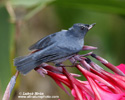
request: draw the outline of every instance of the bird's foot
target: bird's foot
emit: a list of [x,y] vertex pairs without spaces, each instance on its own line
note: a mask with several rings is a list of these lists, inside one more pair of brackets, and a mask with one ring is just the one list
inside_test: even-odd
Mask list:
[[81,57],[88,56],[92,54],[94,52],[89,52],[89,53],[82,55],[76,55],[72,57],[69,59],[72,64],[73,65],[65,65],[61,63],[56,63],[55,66],[58,67],[73,67],[81,63],[77,62],[81,60]]
[[58,63],[54,65],[57,67],[73,67],[77,65],[79,63],[76,62],[71,65],[65,65],[61,63]]
[[56,63],[55,66],[58,67],[65,67],[65,65],[61,63]]

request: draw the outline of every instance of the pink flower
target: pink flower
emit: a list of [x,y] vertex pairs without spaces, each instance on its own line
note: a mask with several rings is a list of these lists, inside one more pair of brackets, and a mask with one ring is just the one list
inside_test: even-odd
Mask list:
[[[124,87],[125,81],[122,80],[118,78],[119,79],[113,78],[113,77],[111,73],[109,74],[107,74],[107,72],[104,74],[107,78],[111,78],[111,80],[107,79],[105,80],[100,77],[96,76],[95,74],[91,73],[88,71],[87,71],[83,68],[79,66],[78,67],[79,69],[87,79],[89,83],[89,85],[93,91],[95,98],[94,96],[94,100],[121,100],[125,98],[125,85]],[[113,83],[116,82],[115,84]],[[92,99],[87,99],[90,100]]]
[[[37,71],[38,71],[44,68],[50,70],[47,70],[47,75],[48,75],[54,79],[58,86],[64,90],[67,94],[69,94],[62,84],[62,83],[64,84],[71,89],[71,94],[74,96],[75,100],[124,100],[125,98],[125,77],[117,74],[113,74],[105,71],[101,68],[100,70],[99,68],[99,72],[91,67],[90,64],[92,62],[89,62],[90,65],[87,65],[87,62],[84,62],[85,60],[82,59],[82,64],[87,67],[89,67],[89,71],[85,69],[80,65],[76,65],[76,68],[86,77],[87,81],[82,81],[75,78],[73,77],[77,77],[80,75],[70,73],[65,69],[67,68],[59,68],[61,69],[45,64],[47,65],[43,65],[42,64],[43,68],[38,68]],[[121,68],[121,66],[124,70],[125,65],[123,64],[119,65],[118,68]],[[96,63],[95,66],[96,67],[97,67]]]
[[125,74],[125,64],[120,64],[120,65],[116,67],[119,69]]

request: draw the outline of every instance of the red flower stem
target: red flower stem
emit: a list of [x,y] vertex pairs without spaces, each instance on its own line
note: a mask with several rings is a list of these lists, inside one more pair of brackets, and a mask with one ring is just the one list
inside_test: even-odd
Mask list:
[[98,48],[96,47],[90,46],[84,45],[82,49],[83,50],[94,50]]
[[98,91],[94,82],[91,78],[86,75],[85,75],[88,81],[89,82],[92,89],[94,91],[95,97],[94,99],[97,100],[102,100],[99,94],[99,91]]
[[74,88],[77,99],[78,100],[86,100],[85,97],[86,99],[85,94],[82,93],[81,89],[80,89],[74,84],[73,83],[73,88]]
[[80,73],[81,71],[84,76],[86,75],[90,77],[99,81],[100,82],[101,82],[109,87],[112,91],[116,91],[117,92],[115,89],[115,87],[110,84],[110,83],[98,76],[86,70],[79,65],[75,66],[80,70]]
[[72,80],[73,82],[72,78],[73,79],[70,73],[68,73],[65,67],[62,67],[63,69],[64,76],[65,74],[68,79],[73,89],[73,84]]
[[81,55],[78,55],[81,57],[88,56],[92,54],[94,52],[89,52],[89,53]]
[[122,76],[125,76],[125,74],[115,66],[112,64],[108,62],[108,61],[101,57],[96,55],[97,54],[92,54],[90,55],[99,61],[104,65],[110,69],[114,72]]
[[41,64],[40,67],[43,67],[45,69],[53,72],[62,73],[62,68],[60,67],[56,67],[49,65],[45,63]]
[[83,67],[89,71],[90,71],[91,66],[84,60],[82,60],[80,61]]
[[[81,61],[82,65],[86,68],[89,68],[89,71],[93,72],[95,74],[101,77],[102,78],[107,81],[107,80],[110,80],[105,76],[103,74],[100,73],[102,68],[96,65],[94,62],[91,61],[87,58],[86,59]],[[86,60],[88,61],[86,62]],[[94,70],[93,68],[95,68]],[[91,67],[91,66],[93,66]],[[92,67],[94,67],[92,68]],[[95,69],[97,69],[95,70]],[[88,60],[89,60],[89,61]],[[89,64],[88,64],[89,63]],[[96,71],[97,70],[97,71]]]
[[58,80],[66,85],[71,88],[72,88],[69,83],[71,82],[67,79],[68,78],[63,75],[55,73],[48,71],[48,74],[46,75],[48,75],[54,79],[58,79]]
[[17,78],[19,74],[19,71],[16,71],[15,75],[16,77]]
[[88,58],[86,58],[85,61],[96,70],[99,72],[102,70],[103,70],[103,68],[96,64]]
[[13,76],[8,84],[3,97],[2,100],[9,100],[10,98],[11,93],[15,85],[17,77],[18,77],[19,73],[19,71],[16,71],[15,75]]
[[[80,81],[74,78],[72,75],[66,71],[66,69],[63,67],[63,71],[66,76],[69,79],[69,81],[71,83],[71,85],[75,84],[81,88],[82,88],[88,91],[87,93],[90,93],[90,95],[92,95],[92,93],[89,90],[88,88],[84,86],[85,85],[80,83]],[[81,84],[81,85],[80,84]],[[73,87],[73,86],[72,86]]]
[[[102,69],[101,67],[99,67],[98,65],[93,62],[89,58],[86,58],[86,59],[81,61],[81,63],[85,68],[89,68],[89,71],[93,72],[95,74],[106,80],[107,79],[107,77],[105,77],[103,74],[100,73]],[[94,67],[92,68],[92,67]],[[93,69],[94,68],[94,69]]]
[[113,77],[117,78],[125,82],[125,77],[123,76],[121,76],[117,74],[114,74],[104,71],[109,74]]
[[[82,89],[82,91],[86,91],[90,96],[93,97],[93,93],[85,86],[84,83],[81,84],[81,82],[79,82],[80,81],[75,79],[72,75],[70,76],[72,78],[70,82],[69,79],[67,79],[67,77],[69,78],[65,72],[64,73],[66,74],[66,76],[62,75],[62,74],[57,74],[57,73],[56,74],[52,72],[48,71],[48,75],[51,77],[56,81],[56,80],[58,80],[63,83],[71,89],[72,89],[72,84],[71,84],[71,81],[72,81],[72,83],[75,83],[77,86]],[[66,93],[68,93],[66,92]],[[69,73],[68,73],[69,74]],[[80,84],[81,84],[81,85]]]
[[49,73],[47,71],[47,70],[41,67],[38,67],[34,69],[42,76],[45,77],[45,74]]
[[[113,80],[112,80],[103,73],[105,72],[102,68],[102,71],[100,68],[99,72],[95,70],[92,68],[90,68],[90,71],[99,76],[111,84],[116,88],[117,88],[117,91],[114,91],[114,88],[112,91],[112,89],[110,90],[114,93],[120,93],[122,91],[118,89],[119,88],[115,86],[117,85],[115,85]],[[95,66],[95,64],[91,65],[94,66]],[[92,64],[91,62],[90,65]],[[94,62],[93,61],[93,63],[94,63]]]
[[[65,67],[63,67],[63,72],[67,77],[68,78],[73,89],[74,89],[78,100],[83,100],[84,97],[85,99],[85,95],[83,93],[83,96],[80,88],[77,87],[79,86],[76,86],[74,79],[71,75],[72,74],[68,73]],[[80,85],[80,84],[79,83],[79,85]]]
[[[116,84],[117,84],[117,87],[118,85],[120,89],[125,91],[125,82],[121,80],[117,79],[119,78],[113,77],[105,71],[101,72],[106,76]],[[122,92],[121,91],[121,93],[122,93]]]

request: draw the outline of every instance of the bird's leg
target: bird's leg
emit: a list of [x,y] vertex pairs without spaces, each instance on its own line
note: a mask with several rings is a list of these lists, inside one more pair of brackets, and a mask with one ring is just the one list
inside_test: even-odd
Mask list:
[[71,67],[75,66],[79,64],[75,58],[73,57],[72,57],[69,59],[72,64]]
[[70,61],[73,65],[71,66],[77,66],[75,65],[81,64],[77,61],[81,61],[82,58],[80,57],[88,56],[92,54],[94,52],[89,52],[89,53],[82,55],[75,55],[69,59]]
[[65,65],[62,63],[56,63],[55,66],[58,67],[73,67],[79,64],[80,63],[76,61],[80,61],[81,57],[88,56],[92,54],[94,52],[89,52],[89,53],[82,55],[74,55],[73,57],[69,58],[69,59],[72,64],[73,65]]
[[58,67],[65,67],[65,65],[61,63],[56,63],[55,66]]
[[81,57],[89,56],[89,55],[93,54],[93,52],[89,52],[89,53],[81,55],[77,55],[79,54],[73,56],[72,58],[74,58],[74,61],[80,61],[81,59]]
[[70,65],[65,65],[61,63],[58,63],[54,65],[57,67],[74,67],[74,64]]
[[76,60],[72,57],[70,58],[69,59],[72,64],[73,65],[65,65],[62,63],[56,63],[55,66],[58,67],[73,67],[77,64],[78,64]]

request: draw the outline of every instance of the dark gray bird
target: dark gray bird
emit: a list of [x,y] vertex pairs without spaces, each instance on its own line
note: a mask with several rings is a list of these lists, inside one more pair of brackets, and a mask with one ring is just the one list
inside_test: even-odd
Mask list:
[[47,36],[43,38],[34,44],[28,49],[31,50],[37,50],[37,52],[35,52],[29,55],[21,57],[15,58],[14,63],[15,66],[17,66],[17,70],[21,72],[22,74],[26,74],[33,69],[42,63],[52,62],[58,65],[59,64],[68,59],[76,54],[80,51],[81,51],[84,45],[84,37],[86,34],[95,24],[90,24],[92,25],[77,23],[79,24],[74,24],[72,27],[67,30],[63,30]]

